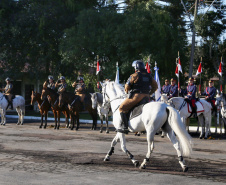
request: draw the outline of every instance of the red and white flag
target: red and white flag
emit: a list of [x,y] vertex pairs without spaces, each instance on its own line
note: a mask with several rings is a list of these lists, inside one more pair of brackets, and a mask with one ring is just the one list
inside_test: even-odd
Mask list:
[[97,65],[96,76],[100,71],[99,59],[97,62]]
[[218,72],[221,77],[222,75],[222,63],[221,61],[219,67]]
[[181,64],[180,57],[178,57],[178,63],[176,67],[175,73],[178,78],[179,76],[179,72],[183,73],[182,70]]
[[202,64],[201,66],[202,62],[200,62],[199,66],[196,73],[196,76],[202,73]]
[[146,67],[145,67],[148,73],[151,73],[150,68],[150,66],[148,62],[146,63]]

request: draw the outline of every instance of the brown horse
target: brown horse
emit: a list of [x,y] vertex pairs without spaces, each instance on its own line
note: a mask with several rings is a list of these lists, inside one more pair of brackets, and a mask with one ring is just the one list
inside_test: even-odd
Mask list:
[[75,122],[75,117],[76,119],[77,125],[76,130],[80,129],[79,128],[79,112],[86,110],[89,112],[93,120],[93,124],[92,125],[91,130],[96,130],[97,122],[97,109],[93,109],[92,107],[92,103],[90,94],[86,94],[85,98],[84,99],[84,106],[80,99],[80,96],[73,94],[75,93],[68,92],[64,92],[59,95],[59,106],[61,106],[64,104],[68,104],[69,109],[71,112],[71,119],[72,123],[71,130],[73,130]]
[[47,99],[43,100],[41,100],[41,94],[36,92],[34,92],[32,91],[31,100],[31,105],[33,105],[35,101],[37,101],[41,116],[41,126],[40,124],[39,128],[42,128],[43,124],[43,118],[45,115],[45,124],[43,128],[46,129],[47,123],[47,116],[49,109],[50,111],[51,106]]
[[55,125],[54,129],[59,129],[60,125],[60,117],[61,111],[65,116],[65,123],[68,128],[69,121],[68,123],[69,117],[69,110],[67,106],[65,106],[59,107],[58,104],[59,98],[59,94],[53,90],[45,86],[43,86],[43,88],[41,98],[42,100],[47,98],[48,97],[54,115],[55,121]]

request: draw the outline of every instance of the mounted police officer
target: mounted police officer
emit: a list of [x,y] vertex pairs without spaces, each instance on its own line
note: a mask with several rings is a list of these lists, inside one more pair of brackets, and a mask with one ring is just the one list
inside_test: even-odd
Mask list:
[[203,92],[202,94],[200,90],[199,93],[201,95],[205,95],[205,97],[206,101],[210,102],[213,108],[217,107],[215,105],[216,98],[215,100],[216,90],[216,89],[213,85],[213,80],[209,80],[209,87],[206,87],[204,94]]
[[47,87],[51,89],[55,90],[55,84],[53,76],[48,76],[48,83]]
[[79,76],[76,81],[72,84],[72,87],[76,88],[75,89],[75,94],[80,96],[81,99],[80,99],[82,103],[84,101],[85,95],[85,88],[86,88],[83,77],[81,76]]
[[167,78],[165,81],[165,85],[162,86],[162,92],[161,93],[169,95],[170,90],[170,86],[169,81]]
[[189,101],[190,104],[192,109],[192,113],[196,115],[197,108],[195,102],[196,104],[196,87],[194,83],[194,79],[192,76],[190,79],[189,77],[189,82],[185,92],[184,93],[185,96],[186,94],[185,99]]
[[168,97],[169,99],[173,97],[178,97],[178,86],[176,84],[176,79],[174,78],[171,79],[171,84],[169,90],[169,96]]
[[126,114],[132,108],[136,105],[144,98],[150,99],[150,95],[148,94],[153,94],[156,90],[158,87],[157,82],[152,78],[151,74],[147,73],[143,61],[139,60],[137,60],[132,63],[132,65],[135,69],[135,73],[130,76],[127,81],[125,85],[125,91],[127,94],[130,90],[130,94],[129,98],[125,99],[122,103],[119,108],[120,115],[124,126],[124,129],[118,131],[126,133],[128,133],[128,122]]
[[5,80],[6,82],[6,87],[4,88],[0,88],[0,90],[4,91],[4,93],[3,93],[5,96],[8,102],[8,103],[7,110],[10,104],[10,109],[14,109],[13,108],[12,100],[14,95],[13,92],[13,84],[11,82],[10,78],[7,77]]
[[55,85],[56,89],[58,86],[58,93],[60,93],[66,91],[67,85],[66,81],[64,76],[61,76],[59,80],[60,80],[60,83],[56,82]]

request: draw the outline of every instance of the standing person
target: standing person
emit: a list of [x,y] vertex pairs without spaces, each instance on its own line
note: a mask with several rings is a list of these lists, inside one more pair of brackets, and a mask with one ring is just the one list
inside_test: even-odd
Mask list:
[[55,84],[56,89],[58,86],[58,93],[60,93],[66,91],[67,85],[66,81],[64,76],[61,76],[59,80],[60,80],[60,84],[59,82],[57,82]]
[[216,93],[216,89],[213,85],[213,80],[209,80],[209,87],[206,87],[205,92],[201,93],[201,91],[199,91],[200,96],[201,95],[205,95],[205,97],[206,101],[210,102],[213,108],[215,108],[215,101],[216,101],[215,97]]
[[48,79],[48,83],[47,87],[51,89],[55,90],[55,84],[53,76],[49,76]]
[[146,98],[150,99],[150,94],[154,93],[158,87],[157,82],[152,78],[151,74],[147,73],[144,63],[140,60],[137,60],[132,63],[132,67],[136,68],[135,69],[135,73],[130,76],[127,81],[125,85],[125,91],[127,94],[130,90],[130,96],[123,101],[119,108],[119,110],[124,129],[120,130],[118,130],[119,132],[128,133],[128,122],[126,114],[132,108],[137,104],[144,98],[146,97]]
[[82,103],[84,102],[85,94],[85,88],[86,88],[83,77],[79,76],[76,81],[72,84],[72,87],[75,87],[75,94],[81,97],[80,98],[80,99]]
[[185,99],[189,101],[192,109],[192,113],[196,116],[197,108],[195,102],[196,104],[196,87],[194,83],[194,78],[192,77],[190,78],[189,79],[189,83],[187,87],[185,92],[184,93],[185,96],[186,94]]
[[178,97],[178,86],[176,84],[176,79],[174,78],[172,78],[171,81],[170,89],[168,98],[170,99],[170,98],[174,97]]
[[8,105],[6,109],[8,109],[8,108],[13,110],[13,106],[12,101],[14,95],[13,92],[13,84],[11,82],[10,78],[8,77],[4,80],[6,81],[6,85],[5,88],[0,88],[0,90],[4,91],[4,93],[3,93],[5,96],[8,102]]
[[165,81],[165,85],[163,85],[161,90],[163,91],[160,93],[165,94],[169,95],[170,91],[170,86],[169,81],[167,78]]

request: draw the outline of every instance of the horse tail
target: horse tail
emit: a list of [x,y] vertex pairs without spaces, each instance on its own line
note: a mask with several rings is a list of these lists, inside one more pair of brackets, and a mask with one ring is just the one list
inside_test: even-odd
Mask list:
[[172,129],[178,137],[179,138],[180,146],[181,149],[184,156],[190,156],[192,151],[192,139],[191,137],[186,130],[186,128],[182,121],[180,116],[176,109],[172,108],[174,107],[167,106],[168,113],[169,111],[168,118],[168,122]]

